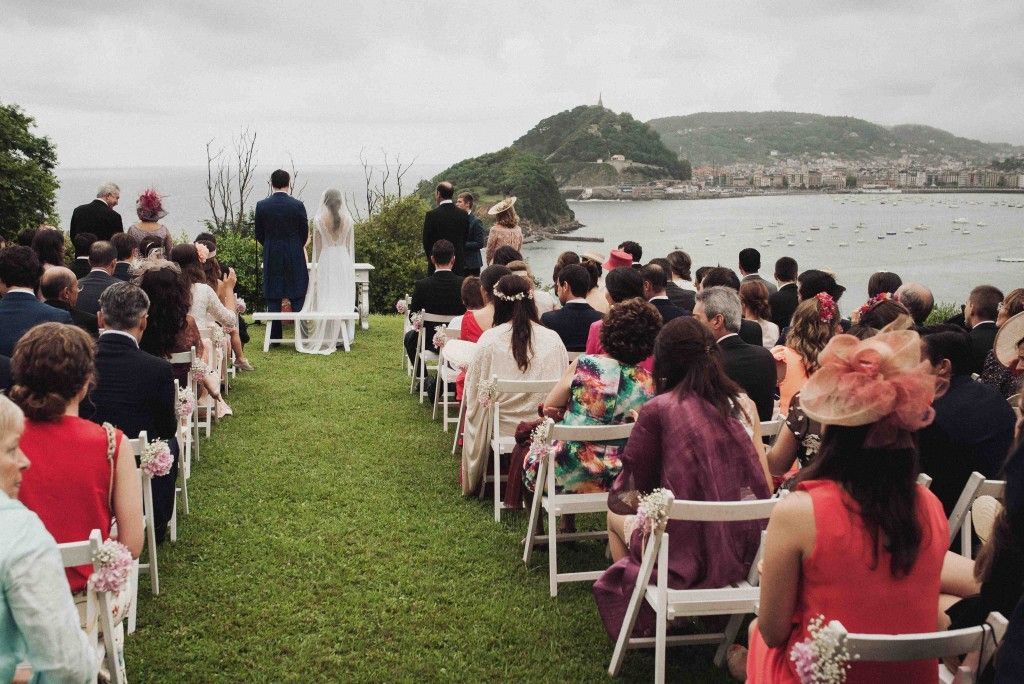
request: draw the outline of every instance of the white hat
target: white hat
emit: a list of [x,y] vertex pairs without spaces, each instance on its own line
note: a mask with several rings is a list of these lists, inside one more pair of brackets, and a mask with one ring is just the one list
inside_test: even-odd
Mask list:
[[493,206],[488,209],[488,215],[494,216],[511,208],[515,205],[517,198],[516,196],[511,196],[493,205]]

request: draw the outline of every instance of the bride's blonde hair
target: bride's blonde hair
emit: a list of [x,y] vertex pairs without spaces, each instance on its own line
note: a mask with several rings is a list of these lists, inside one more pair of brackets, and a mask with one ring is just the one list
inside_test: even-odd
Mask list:
[[343,199],[340,191],[332,188],[325,191],[323,200],[323,204],[326,208],[331,219],[331,225],[328,227],[332,235],[336,236],[340,230],[342,222],[341,209],[343,203]]

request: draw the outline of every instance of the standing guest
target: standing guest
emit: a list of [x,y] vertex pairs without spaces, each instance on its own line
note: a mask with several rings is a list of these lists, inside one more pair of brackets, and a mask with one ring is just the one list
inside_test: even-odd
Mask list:
[[[711,335],[692,317],[681,317],[663,326],[654,343],[656,396],[644,405],[621,456],[622,468],[608,496],[608,541],[614,563],[597,581],[592,590],[606,630],[613,639],[618,637],[644,553],[644,532],[636,517],[639,496],[661,487],[672,491],[678,500],[737,501],[751,496],[761,499],[769,496],[764,470],[751,436],[743,424],[744,412],[755,410],[723,371],[720,354]],[[666,530],[674,542],[669,545],[668,584],[673,589],[717,588],[745,579],[756,554],[763,526],[760,522],[707,523],[669,520]],[[638,617],[634,636],[651,636],[654,631],[653,612],[645,606]]]
[[591,325],[595,322],[602,319],[603,315],[588,304],[585,298],[591,283],[590,275],[584,267],[577,264],[571,264],[563,268],[557,278],[557,296],[562,305],[560,309],[543,313],[540,320],[544,326],[556,332],[569,352],[581,352],[585,349]]
[[778,326],[770,320],[771,314],[768,290],[764,283],[758,280],[746,280],[740,285],[740,296],[743,307],[743,316],[745,320],[752,320],[760,326],[762,333],[762,346],[771,349],[776,343],[779,337],[780,330]]
[[139,222],[130,226],[127,233],[139,241],[149,236],[154,236],[161,239],[165,255],[169,254],[173,245],[169,229],[159,221],[167,215],[162,204],[162,198],[155,189],[150,188],[142,192],[137,200],[136,211]]
[[[99,338],[95,366],[95,384],[84,403],[83,416],[98,424],[109,423],[120,429],[129,438],[137,438],[140,432],[145,431],[149,440],[165,440],[169,445],[173,455],[177,455],[178,446],[175,439],[177,429],[176,402],[171,363],[139,349],[139,342],[147,325],[149,298],[138,286],[130,283],[117,283],[106,290],[101,297],[99,318],[103,331]],[[162,542],[174,509],[178,462],[175,458],[170,473],[153,479],[153,524],[157,541]]]
[[112,276],[116,264],[117,256],[116,250],[110,242],[101,240],[96,242],[91,246],[89,260],[91,270],[87,275],[79,280],[79,294],[77,306],[81,310],[96,316],[99,309],[99,297],[107,287],[120,281]]
[[1021,382],[1024,375],[1024,317],[1017,316],[1024,311],[1024,289],[1018,288],[1007,294],[1000,306],[996,321],[998,330],[993,347],[986,358],[980,380],[998,391],[1007,398],[1020,392]]
[[974,381],[971,376],[971,340],[967,334],[954,326],[941,325],[922,328],[921,360],[926,362],[933,374],[948,384],[948,390],[934,401],[935,421],[918,433],[922,470],[933,478],[931,489],[942,502],[947,514],[951,512],[971,473],[977,471],[989,478],[997,478],[1012,443],[1016,417],[1006,400],[991,387]]
[[75,255],[75,259],[72,268],[77,278],[82,278],[91,270],[89,264],[88,257],[91,246],[98,240],[95,235],[87,232],[77,234],[72,241]]
[[[117,522],[117,539],[129,549],[133,558],[138,558],[142,548],[144,531],[141,488],[132,448],[120,430],[98,425],[79,416],[79,407],[87,393],[94,374],[95,343],[85,332],[73,326],[47,322],[29,331],[17,346],[12,362],[14,381],[9,397],[25,412],[26,422],[20,445],[33,466],[24,473],[20,497],[25,506],[37,514],[58,543],[83,541],[97,528],[105,540],[110,537],[113,520]],[[80,566],[66,571],[72,593],[86,589],[91,566]]]
[[666,293],[673,304],[687,311],[692,311],[695,301],[696,288],[692,282],[690,272],[692,261],[688,254],[682,251],[677,250],[669,253],[666,259],[668,261],[671,278],[666,288]]
[[882,293],[894,294],[902,285],[902,280],[898,274],[891,272],[880,271],[874,273],[869,277],[868,286],[868,298],[870,299],[875,297]]
[[533,288],[534,302],[540,316],[548,312],[558,309],[558,300],[548,292],[538,287],[537,282],[529,266],[525,261],[520,260],[508,263],[507,266],[513,273],[519,275],[528,281]]
[[965,322],[970,333],[972,362],[970,373],[982,373],[985,359],[992,349],[997,331],[996,321],[1000,304],[1003,300],[1003,293],[995,287],[990,285],[981,285],[972,290],[965,305],[964,314]]
[[[308,271],[304,246],[309,233],[309,223],[304,203],[290,195],[291,176],[285,170],[277,169],[271,175],[270,183],[272,190],[271,196],[256,203],[254,230],[255,239],[263,246],[263,282],[265,303],[269,312],[281,312],[286,300],[292,311],[297,312],[302,309],[308,287]],[[271,337],[278,340],[282,337],[281,321],[272,321],[271,326]]]
[[123,223],[121,215],[112,209],[119,203],[120,191],[116,184],[109,182],[101,185],[97,192],[96,197],[92,202],[75,208],[72,215],[69,232],[72,240],[80,233],[86,232],[95,235],[97,239],[107,241],[116,233],[123,232]]
[[10,357],[18,340],[33,326],[46,322],[72,323],[69,312],[58,310],[39,301],[36,295],[39,284],[42,268],[34,252],[29,247],[13,246],[0,250],[0,294],[4,295],[0,301],[0,355]]
[[488,215],[495,217],[495,222],[489,231],[486,246],[486,252],[488,263],[493,263],[496,250],[503,246],[510,246],[518,251],[522,249],[523,235],[518,216],[513,208],[517,199],[514,195],[494,204],[488,211]]
[[77,279],[72,271],[65,267],[55,267],[45,271],[40,281],[40,291],[45,304],[60,310],[68,312],[71,316],[73,324],[83,329],[95,338],[99,335],[97,316],[80,310],[76,306],[79,296]]
[[761,264],[761,256],[759,251],[754,248],[746,248],[740,251],[738,258],[738,264],[740,272],[742,276],[742,282],[759,281],[769,290],[769,296],[776,294],[778,290],[775,284],[767,280],[760,276],[759,271]]
[[687,311],[672,304],[666,292],[666,287],[669,281],[667,271],[657,264],[649,264],[641,269],[641,275],[643,282],[644,298],[657,309],[665,323],[682,316],[691,315]]
[[[455,273],[456,254],[454,245],[448,239],[441,239],[433,242],[431,250],[432,273],[425,278],[416,281],[409,310],[410,317],[424,311],[429,314],[456,316],[466,312],[461,298],[462,276]],[[411,362],[415,358],[417,349],[418,331],[414,329],[407,332],[404,339],[404,346]],[[424,323],[426,344],[429,351],[438,352],[432,341],[438,324],[432,323]]]
[[693,316],[709,330],[716,341],[722,356],[725,373],[746,392],[756,405],[760,421],[770,420],[773,414],[774,404],[773,397],[777,380],[775,361],[771,353],[759,344],[755,345],[744,342],[739,336],[742,308],[738,293],[731,288],[723,286],[709,287],[705,284],[698,296]]
[[782,330],[790,325],[790,320],[799,301],[797,281],[798,273],[798,266],[796,260],[787,256],[778,259],[775,264],[774,277],[778,287],[777,293],[769,296],[769,304],[772,315],[771,320]]
[[896,290],[895,295],[896,299],[907,308],[913,318],[915,325],[920,326],[924,325],[934,306],[934,298],[932,292],[925,286],[919,283],[905,283]]
[[[606,287],[604,295],[609,306],[634,298],[643,298],[644,293],[642,275],[630,265],[624,265],[611,270],[606,278]],[[585,350],[587,354],[594,355],[606,353],[600,342],[600,330],[603,324],[603,320],[598,320],[591,324]],[[642,363],[647,370],[651,370],[653,366],[653,356]]]
[[64,255],[65,245],[64,233],[54,228],[40,228],[34,235],[31,247],[35,251],[44,270],[55,267],[63,267],[65,263]]
[[[702,289],[717,286],[726,286],[736,291],[738,296],[741,283],[736,273],[729,269],[722,267],[716,267],[708,270],[702,280]],[[755,321],[742,319],[738,333],[741,339],[748,344],[755,345],[761,345],[763,335],[761,327]]]
[[132,277],[132,262],[138,258],[139,254],[139,250],[140,240],[133,235],[130,227],[129,233],[120,233],[113,236],[110,241],[114,247],[117,254],[117,262],[113,274],[114,277],[124,282],[130,281]]
[[602,285],[603,270],[602,265],[603,259],[593,258],[598,256],[592,254],[582,256],[580,263],[587,271],[591,282],[586,298],[587,303],[602,314],[607,314],[610,307],[606,296],[606,292]]
[[[461,276],[465,267],[465,248],[470,228],[470,219],[468,214],[453,204],[454,187],[450,181],[442,181],[436,186],[434,195],[437,206],[425,214],[423,230],[423,248],[428,261],[428,275],[432,274],[435,267],[431,259],[433,245],[440,240],[446,240],[453,246],[455,255],[453,272]],[[492,254],[488,249],[488,263]]]
[[38,517],[18,501],[23,473],[31,464],[18,445],[25,426],[23,412],[7,398],[0,396],[0,585],[4,588],[0,595],[0,682],[16,681],[15,670],[22,662],[31,667],[34,682],[96,682],[97,668],[95,646],[79,626],[79,616],[73,601],[57,544]]
[[[808,623],[817,616],[839,621],[851,632],[895,634],[935,631],[942,566],[948,544],[947,522],[936,496],[916,482],[918,471],[913,432],[932,421],[930,403],[936,392],[936,379],[921,370],[916,332],[888,332],[862,342],[848,335],[836,336],[822,355],[823,370],[813,376],[803,391],[804,409],[812,419],[827,425],[817,459],[802,475],[796,491],[780,501],[771,514],[765,542],[759,616],[750,628],[750,651],[745,670],[749,683],[800,682],[791,654],[794,645],[808,638]],[[935,682],[938,676],[934,659],[895,663],[851,662],[847,682]],[[873,359],[866,374],[862,359]]]
[[641,245],[634,241],[628,240],[621,243],[617,249],[629,255],[631,260],[632,267],[638,269],[642,267],[642,257],[643,251]]
[[481,221],[474,213],[475,197],[471,192],[460,192],[454,204],[469,215],[469,225],[465,245],[465,257],[466,263],[464,271],[466,275],[479,276],[483,266],[481,252],[486,244],[485,230]]

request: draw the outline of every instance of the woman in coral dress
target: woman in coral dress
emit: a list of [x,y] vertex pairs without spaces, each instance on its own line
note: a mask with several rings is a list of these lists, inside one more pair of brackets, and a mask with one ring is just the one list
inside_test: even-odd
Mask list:
[[512,196],[494,205],[488,210],[488,214],[495,217],[495,224],[490,228],[485,249],[487,263],[491,264],[498,249],[503,246],[512,246],[517,252],[521,250],[523,242],[523,232],[519,225],[519,219],[514,209],[517,197]]

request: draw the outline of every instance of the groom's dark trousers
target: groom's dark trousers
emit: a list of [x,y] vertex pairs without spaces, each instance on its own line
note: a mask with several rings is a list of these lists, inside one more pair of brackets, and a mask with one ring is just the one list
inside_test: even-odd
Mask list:
[[[265,299],[267,312],[280,312],[282,301],[281,299]],[[280,321],[273,321],[271,324],[271,339],[282,339],[282,325]],[[305,297],[304,297],[290,299],[292,310],[296,312],[301,311]]]
[[[308,284],[308,269],[305,256],[304,245],[309,233],[308,219],[303,203],[284,192],[274,192],[271,196],[256,203],[254,233],[257,240],[263,247],[263,278],[264,298],[269,312],[280,312],[282,299],[290,300],[293,311],[300,311],[306,295]],[[272,322],[271,337],[278,340],[281,336],[281,322]]]

